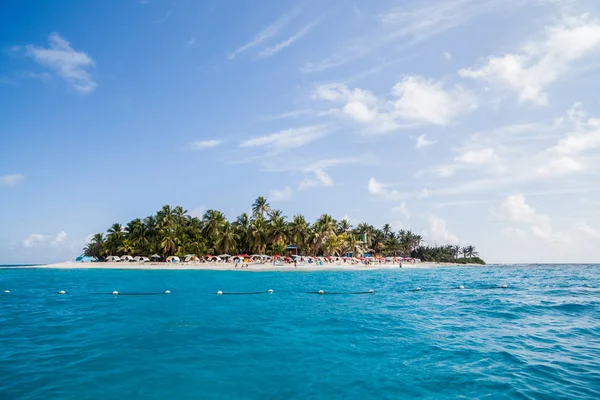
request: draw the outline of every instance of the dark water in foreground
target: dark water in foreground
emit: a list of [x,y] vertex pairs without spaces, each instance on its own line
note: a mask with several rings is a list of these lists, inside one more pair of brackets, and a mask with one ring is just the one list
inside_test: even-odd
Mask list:
[[[53,398],[60,399],[361,399],[446,398],[600,399],[600,266],[531,266],[347,272],[279,273],[232,272],[0,269],[0,400]],[[321,289],[336,291],[376,290],[372,295],[317,295],[304,293]],[[216,296],[215,291],[264,291],[274,289],[273,295]],[[163,292],[170,288],[171,295],[121,296],[89,293]],[[494,288],[506,282],[508,289]],[[450,289],[464,284],[465,290]],[[421,292],[409,291],[419,285]]]

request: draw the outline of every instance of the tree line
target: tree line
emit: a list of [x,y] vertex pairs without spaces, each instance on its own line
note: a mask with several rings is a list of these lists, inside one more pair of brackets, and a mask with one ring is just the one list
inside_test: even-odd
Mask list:
[[354,227],[345,219],[337,221],[330,215],[324,213],[312,225],[300,214],[295,215],[289,222],[280,210],[271,208],[267,200],[261,196],[253,203],[251,214],[243,213],[230,223],[222,212],[212,209],[206,211],[202,218],[192,217],[181,207],[164,206],[155,214],[142,219],[137,218],[124,225],[115,222],[105,234],[97,232],[83,250],[85,255],[103,259],[110,255],[146,255],[157,254],[164,258],[172,255],[183,256],[190,254],[200,255],[213,254],[287,254],[287,246],[292,243],[298,246],[299,254],[318,256],[340,256],[350,252],[355,255],[370,252],[390,256],[416,257],[426,261],[444,261],[453,262],[462,254],[462,260],[476,259],[477,253],[473,246],[456,249],[451,254],[448,246],[423,246],[423,237],[405,229],[395,233],[388,223],[379,229],[367,223],[361,223]]

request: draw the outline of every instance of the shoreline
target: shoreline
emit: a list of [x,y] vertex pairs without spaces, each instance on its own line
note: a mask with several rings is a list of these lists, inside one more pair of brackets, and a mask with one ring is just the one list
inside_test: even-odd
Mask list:
[[[13,267],[11,268],[50,269],[110,269],[133,270],[193,270],[226,271],[275,272],[289,271],[290,272],[299,271],[359,271],[389,269],[400,269],[398,264],[377,264],[373,265],[355,264],[331,264],[317,265],[304,263],[296,266],[295,268],[293,264],[248,264],[247,268],[236,268],[234,264],[224,263],[157,263],[149,262],[145,263],[131,262],[99,262],[93,263],[71,262],[58,263],[42,265]],[[402,269],[418,269],[452,267],[481,267],[486,265],[473,264],[437,263],[431,262],[412,263],[402,263]]]

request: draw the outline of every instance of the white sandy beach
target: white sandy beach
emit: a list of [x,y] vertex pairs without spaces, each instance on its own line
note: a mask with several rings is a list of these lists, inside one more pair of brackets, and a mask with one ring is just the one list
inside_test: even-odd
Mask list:
[[[140,270],[205,270],[228,271],[252,271],[257,272],[280,271],[347,271],[362,270],[395,269],[399,268],[399,264],[389,264],[379,263],[370,265],[360,264],[338,263],[326,263],[322,265],[318,265],[306,263],[299,263],[296,267],[292,264],[250,263],[247,268],[243,268],[235,267],[235,263],[185,263],[145,262],[147,263],[129,262],[96,262],[92,263],[70,262],[64,262],[62,263],[50,264],[31,267],[32,268],[65,269],[117,269]],[[423,262],[419,263],[403,263],[401,268],[413,269],[458,266],[482,266],[477,264],[461,264]]]

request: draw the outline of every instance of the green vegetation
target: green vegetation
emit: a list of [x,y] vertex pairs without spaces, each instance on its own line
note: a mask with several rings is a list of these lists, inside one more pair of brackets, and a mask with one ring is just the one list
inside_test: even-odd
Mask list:
[[[475,247],[469,246],[463,249],[450,246],[437,247],[422,246],[422,237],[409,231],[393,232],[390,224],[385,224],[380,230],[364,222],[354,227],[346,220],[337,221],[328,214],[322,214],[312,225],[301,215],[295,215],[289,222],[280,210],[272,209],[263,196],[257,198],[252,207],[252,214],[243,213],[233,222],[228,221],[222,212],[215,210],[207,210],[201,219],[189,215],[183,208],[166,205],[154,215],[141,219],[134,219],[124,226],[116,223],[109,228],[105,237],[102,233],[97,233],[83,251],[85,255],[103,259],[108,256],[159,254],[163,258],[172,255],[183,256],[188,255],[255,253],[262,254],[286,254],[286,245],[293,244],[298,246],[299,254],[339,256],[349,252],[357,254],[369,252],[390,256],[415,257],[426,261],[477,262]],[[450,247],[454,249],[453,253],[447,253]],[[459,259],[459,253],[465,257]]]

